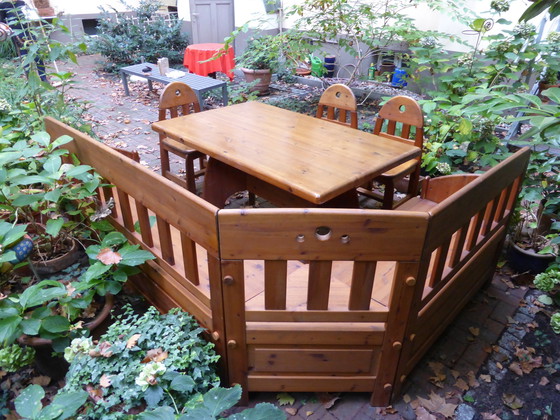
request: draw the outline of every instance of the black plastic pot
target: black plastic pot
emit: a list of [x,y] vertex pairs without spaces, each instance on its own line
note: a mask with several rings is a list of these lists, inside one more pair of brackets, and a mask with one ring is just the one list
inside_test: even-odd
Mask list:
[[519,273],[528,272],[532,274],[538,274],[544,272],[550,263],[555,260],[555,256],[551,254],[539,254],[531,249],[523,249],[516,245],[515,243],[511,242],[508,247],[507,254],[508,265]]

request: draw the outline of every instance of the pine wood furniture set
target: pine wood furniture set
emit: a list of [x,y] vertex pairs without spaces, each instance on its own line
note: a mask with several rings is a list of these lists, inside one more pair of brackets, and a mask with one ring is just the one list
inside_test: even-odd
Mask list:
[[[220,355],[223,384],[241,383],[245,398],[250,391],[338,391],[371,393],[371,405],[386,406],[400,390],[406,376],[461,309],[485,282],[491,279],[530,153],[525,148],[482,175],[439,178],[427,181],[423,196],[411,198],[397,210],[378,210],[315,208],[222,209],[102,144],[50,117],[44,122],[53,139],[65,134],[75,139],[64,146],[102,175],[112,186],[100,191],[103,201],[113,197],[117,203],[109,220],[131,240],[158,257],[142,266],[145,277],[132,279],[134,286],[162,311],[178,306],[193,314],[205,329]],[[204,124],[222,126],[224,139],[234,139],[233,133],[244,126],[227,112],[235,107],[227,107],[220,112],[210,111],[204,120],[193,119],[188,133],[209,129]],[[316,203],[331,199],[345,188],[335,181],[330,191],[311,192],[298,185],[290,185],[295,196]],[[289,128],[285,122],[268,118],[269,133],[244,131],[246,135],[260,135],[264,143],[272,141],[274,131]],[[186,134],[180,140],[211,156],[220,150],[220,143],[196,144]],[[261,180],[285,192],[288,187],[273,176]],[[155,123],[155,128],[169,136],[175,124]],[[299,153],[320,162],[323,152],[313,155],[303,147]],[[265,150],[256,150],[250,157],[257,167]],[[332,127],[321,126],[306,135],[310,138]],[[356,134],[357,142],[369,140],[369,135]],[[365,181],[365,175],[356,174],[356,186]],[[267,119],[267,106],[256,108]],[[303,120],[297,119],[289,124],[298,128]],[[292,145],[288,142],[282,146],[290,153]],[[156,216],[156,224],[150,226],[150,216]],[[352,129],[316,120],[346,130]],[[337,178],[326,171],[323,176]],[[222,116],[213,121],[211,115]]]

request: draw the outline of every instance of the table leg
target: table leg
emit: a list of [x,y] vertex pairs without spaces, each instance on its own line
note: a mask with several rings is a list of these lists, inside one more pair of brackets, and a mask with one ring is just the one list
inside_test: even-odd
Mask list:
[[204,110],[205,106],[204,100],[200,91],[196,90],[195,93],[197,97],[198,101],[200,105],[201,110]]
[[152,81],[151,79],[148,79],[148,83],[149,91],[152,92],[153,92],[153,88]]
[[207,163],[203,189],[203,198],[207,201],[219,208],[223,208],[228,197],[239,191],[243,191],[247,189],[247,181],[245,173],[213,158],[209,158]]
[[121,77],[124,90],[126,96],[130,96],[128,85],[127,75],[123,72],[121,70]]
[[227,84],[224,84],[222,87],[222,93],[223,101],[223,105],[226,106],[228,105],[228,95]]

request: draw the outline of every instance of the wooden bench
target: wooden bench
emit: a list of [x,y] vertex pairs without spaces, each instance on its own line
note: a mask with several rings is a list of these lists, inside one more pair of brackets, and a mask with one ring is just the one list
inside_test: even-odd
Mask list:
[[[110,221],[130,239],[157,256],[142,266],[146,280],[132,279],[134,285],[162,312],[177,305],[194,315],[206,330],[221,357],[220,364],[223,385],[238,383],[243,387],[245,400],[250,391],[283,391],[372,392],[371,405],[386,406],[399,391],[408,374],[450,322],[486,281],[491,280],[529,157],[529,149],[523,149],[482,175],[457,178],[446,177],[430,180],[423,196],[407,204],[409,208],[393,210],[325,209],[220,209],[93,139],[53,119],[46,118],[46,128],[53,138],[66,134],[75,140],[64,146],[94,168],[113,185],[100,191],[102,201],[114,197],[117,205]],[[150,216],[156,216],[156,224],[150,227]],[[140,233],[134,229],[135,222],[140,225]]]

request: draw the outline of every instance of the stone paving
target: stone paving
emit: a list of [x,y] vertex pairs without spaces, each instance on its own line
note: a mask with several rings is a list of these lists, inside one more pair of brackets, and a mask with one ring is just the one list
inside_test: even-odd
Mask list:
[[[294,404],[281,406],[291,419],[331,419],[335,420],[364,419],[413,419],[421,416],[424,412],[418,398],[427,398],[432,392],[445,397],[446,402],[459,405],[453,417],[471,420],[475,415],[473,408],[462,403],[462,395],[476,384],[478,371],[487,362],[496,364],[497,353],[493,353],[492,346],[506,347],[504,340],[519,339],[511,325],[511,318],[527,323],[531,316],[529,312],[517,312],[528,288],[513,286],[508,276],[497,272],[490,284],[478,293],[429,351],[427,355],[407,378],[402,395],[395,400],[393,406],[388,408],[374,408],[369,405],[369,394],[358,393],[328,394],[291,393],[295,400]],[[89,101],[87,113],[96,135],[106,143],[129,149],[138,149],[143,164],[155,170],[159,170],[159,154],[156,134],[149,125],[157,119],[157,94],[148,92],[147,83],[131,83],[131,96],[126,97],[118,75],[110,76],[94,73],[97,56],[85,56],[79,58],[80,66],[66,66],[67,70],[76,71],[76,87],[71,91],[71,95]],[[265,401],[277,403],[277,395],[273,393],[252,393],[250,405]],[[500,369],[494,367],[495,376],[499,379]]]

